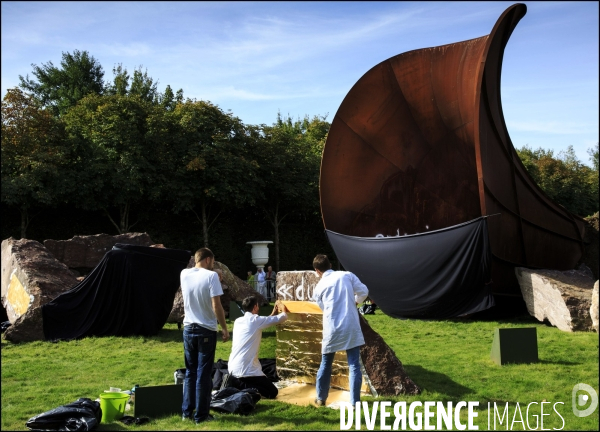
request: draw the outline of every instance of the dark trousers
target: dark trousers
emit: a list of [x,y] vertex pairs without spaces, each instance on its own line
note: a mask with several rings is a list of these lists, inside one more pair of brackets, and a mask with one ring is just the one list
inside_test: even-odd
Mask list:
[[277,387],[265,376],[255,376],[251,377],[245,377],[237,378],[236,387],[240,390],[249,388],[253,388],[257,389],[260,394],[264,397],[268,399],[273,399],[277,397],[278,391]]
[[182,412],[183,416],[191,418],[193,410],[197,409],[193,419],[197,422],[205,420],[208,416],[210,407],[212,387],[212,380],[211,375],[216,347],[217,331],[207,329],[197,324],[191,324],[184,327],[183,336],[186,373],[184,380]]
[[267,280],[266,287],[267,285],[267,300],[271,301],[272,299],[276,299],[275,286],[275,281]]

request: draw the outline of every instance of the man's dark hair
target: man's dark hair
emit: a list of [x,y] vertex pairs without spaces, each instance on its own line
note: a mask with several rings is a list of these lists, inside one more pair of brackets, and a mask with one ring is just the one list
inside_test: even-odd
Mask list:
[[195,262],[196,264],[202,261],[203,259],[208,258],[214,258],[214,254],[213,253],[210,249],[206,248],[201,248],[196,251],[195,256]]
[[242,302],[242,309],[246,312],[252,312],[252,309],[253,311],[255,305],[258,304],[258,299],[254,296],[247,296]]
[[314,258],[313,263],[313,268],[322,272],[324,272],[330,269],[331,269],[331,264],[327,256],[323,254],[319,254]]

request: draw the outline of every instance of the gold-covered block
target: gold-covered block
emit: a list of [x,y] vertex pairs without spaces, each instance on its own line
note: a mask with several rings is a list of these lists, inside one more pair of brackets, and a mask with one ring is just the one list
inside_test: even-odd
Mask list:
[[[287,321],[277,326],[277,337],[276,362],[278,374],[281,379],[311,384],[315,384],[317,374],[321,360],[321,349],[323,318],[322,312],[316,303],[304,301],[283,301],[289,311]],[[349,391],[349,370],[345,352],[337,352],[334,357],[332,369],[331,387]],[[371,394],[368,384],[368,380],[361,365],[363,377],[362,393]]]

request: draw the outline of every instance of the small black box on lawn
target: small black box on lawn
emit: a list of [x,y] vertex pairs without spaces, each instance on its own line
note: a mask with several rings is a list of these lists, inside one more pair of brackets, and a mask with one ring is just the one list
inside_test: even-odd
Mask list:
[[177,385],[168,385],[141,387],[137,388],[135,394],[134,412],[135,417],[147,416],[151,418],[157,418],[175,414],[182,415],[183,389],[183,384]]
[[496,328],[491,353],[492,360],[499,365],[504,365],[510,363],[533,363],[538,362],[538,352],[536,328],[514,328],[504,329]]

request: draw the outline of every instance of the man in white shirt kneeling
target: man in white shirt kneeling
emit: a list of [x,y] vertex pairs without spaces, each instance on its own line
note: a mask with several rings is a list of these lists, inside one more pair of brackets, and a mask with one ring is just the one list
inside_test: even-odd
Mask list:
[[[233,329],[232,350],[228,364],[228,373],[224,378],[221,388],[232,387],[239,389],[256,388],[264,398],[273,399],[278,395],[278,389],[262,371],[258,356],[263,329],[284,322],[287,318],[287,309],[284,305],[277,302],[270,316],[258,316],[259,306],[257,298],[253,296],[249,296],[242,301],[242,308],[245,312],[244,316],[235,320]],[[277,314],[278,310],[282,312]]]

